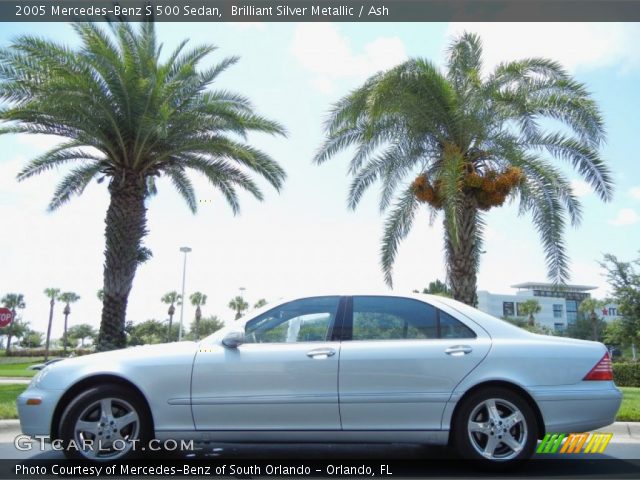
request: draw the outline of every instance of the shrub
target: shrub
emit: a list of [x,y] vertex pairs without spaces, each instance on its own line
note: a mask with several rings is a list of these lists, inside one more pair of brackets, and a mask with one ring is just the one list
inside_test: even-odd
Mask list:
[[[44,357],[45,353],[45,349],[24,349],[20,350],[13,350],[10,352],[10,356],[15,357]],[[66,353],[67,356],[72,355],[78,356],[87,354],[94,353],[94,351],[89,349],[69,349]],[[63,349],[50,349],[49,354],[49,358],[60,357],[66,356]]]
[[614,363],[613,366],[614,380],[617,386],[628,387],[640,387],[640,363],[636,362],[627,362],[621,363]]

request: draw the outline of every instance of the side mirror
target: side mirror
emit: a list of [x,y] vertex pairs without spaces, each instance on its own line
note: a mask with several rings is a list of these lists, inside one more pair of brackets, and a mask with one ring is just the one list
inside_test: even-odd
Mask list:
[[234,331],[236,332],[231,332],[225,336],[222,340],[223,345],[229,348],[236,348],[241,344],[245,343],[245,337],[243,332]]

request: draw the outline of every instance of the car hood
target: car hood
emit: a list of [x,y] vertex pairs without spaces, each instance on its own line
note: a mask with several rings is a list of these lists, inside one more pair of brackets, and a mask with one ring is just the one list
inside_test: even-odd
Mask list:
[[154,365],[161,366],[166,363],[183,365],[190,368],[191,361],[198,347],[198,342],[184,342],[138,346],[70,358],[50,365],[43,369],[34,381],[46,388],[60,389],[84,377],[97,374],[115,374],[126,377],[131,373],[147,365]]

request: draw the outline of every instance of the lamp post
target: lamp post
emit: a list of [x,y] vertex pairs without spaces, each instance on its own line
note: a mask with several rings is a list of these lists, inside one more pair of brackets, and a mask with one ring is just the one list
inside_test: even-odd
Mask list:
[[181,247],[180,251],[184,253],[183,271],[182,288],[182,296],[180,316],[179,333],[178,341],[181,341],[182,337],[183,325],[183,321],[185,298],[185,290],[186,268],[187,254],[193,250],[189,247]]

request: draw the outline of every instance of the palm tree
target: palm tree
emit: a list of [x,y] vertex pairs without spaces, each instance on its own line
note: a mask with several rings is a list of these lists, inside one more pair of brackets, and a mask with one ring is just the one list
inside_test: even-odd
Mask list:
[[534,327],[535,321],[534,314],[540,313],[541,309],[540,303],[534,299],[530,299],[518,304],[518,315],[527,316],[529,325]]
[[[409,233],[419,206],[424,203],[429,209],[431,224],[443,212],[447,278],[454,298],[472,305],[476,303],[476,278],[482,246],[485,212],[508,201],[519,201],[519,214],[530,213],[542,241],[549,277],[556,283],[566,282],[569,275],[564,239],[565,214],[575,226],[581,221],[581,207],[565,174],[546,158],[544,154],[568,161],[604,201],[612,198],[612,185],[609,171],[597,152],[605,137],[603,121],[597,106],[585,87],[576,81],[556,62],[538,58],[502,63],[490,74],[482,75],[482,50],[479,36],[465,33],[451,44],[445,73],[426,59],[412,59],[388,71],[374,75],[335,105],[326,124],[327,138],[314,159],[321,164],[347,147],[357,147],[348,169],[353,177],[348,198],[349,207],[355,209],[366,189],[380,179],[382,186],[379,210],[388,212],[381,246],[381,263],[386,282],[392,286],[392,269],[399,243]],[[559,124],[563,127],[554,132],[553,127]]]
[[205,304],[208,296],[200,292],[194,292],[190,297],[191,305],[196,306],[195,319],[195,334],[194,336],[195,340],[199,340],[199,330],[200,322],[202,315],[201,309],[200,307]]
[[71,312],[70,303],[74,303],[80,299],[80,296],[73,292],[65,292],[60,294],[58,298],[61,302],[66,303],[63,312],[65,317],[64,324],[63,345],[65,355],[67,350],[67,336],[68,320],[68,316]]
[[168,311],[169,319],[168,328],[167,341],[170,342],[171,340],[171,332],[173,315],[175,314],[175,304],[181,305],[181,295],[174,291],[172,291],[165,294],[161,299],[162,302],[170,305]]
[[149,197],[156,193],[156,178],[163,176],[169,179],[194,213],[198,202],[187,169],[204,175],[215,189],[219,190],[236,215],[239,211],[238,189],[245,190],[261,201],[264,195],[250,174],[260,175],[278,191],[282,185],[286,174],[277,162],[245,142],[246,135],[253,131],[284,135],[284,127],[258,115],[245,97],[223,90],[207,90],[222,71],[237,62],[237,57],[228,58],[213,67],[197,70],[201,60],[216,49],[208,45],[187,49],[185,40],[171,54],[161,56],[153,22],[147,22],[137,28],[127,23],[110,23],[110,32],[95,24],[77,23],[72,26],[80,38],[80,47],[73,49],[38,36],[22,35],[0,51],[0,101],[9,104],[0,111],[0,119],[8,122],[0,133],[42,133],[66,137],[67,141],[30,162],[17,176],[20,181],[60,166],[74,165],[55,190],[49,209],[53,211],[83,191],[94,180],[107,183],[110,200],[105,222],[104,298],[98,345],[99,351],[124,347],[126,340],[124,329],[127,303],[138,264],[151,254],[141,243],[147,232],[146,211]]
[[579,307],[579,311],[584,314],[588,316],[592,326],[593,338],[594,341],[598,341],[598,322],[599,318],[597,314],[596,315],[596,310],[605,307],[606,303],[605,301],[599,300],[592,298],[586,298],[580,303]]
[[52,324],[53,320],[53,316],[55,301],[59,298],[60,290],[56,288],[48,288],[44,290],[44,294],[50,299],[50,309],[48,325],[46,338],[45,349],[45,362],[48,360],[50,341]]
[[237,296],[232,299],[229,303],[228,307],[236,312],[235,319],[236,321],[241,317],[243,313],[250,305],[244,300],[242,296]]
[[14,330],[15,332],[14,324],[17,320],[16,315],[16,309],[22,309],[26,308],[26,305],[23,294],[13,293],[7,293],[0,301],[5,307],[11,310],[12,314],[12,323],[6,327],[7,343],[6,350],[6,354],[9,355],[10,351],[12,337],[14,336]]

